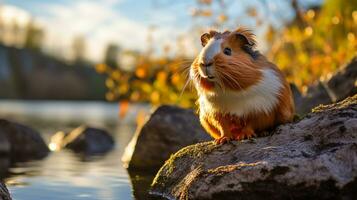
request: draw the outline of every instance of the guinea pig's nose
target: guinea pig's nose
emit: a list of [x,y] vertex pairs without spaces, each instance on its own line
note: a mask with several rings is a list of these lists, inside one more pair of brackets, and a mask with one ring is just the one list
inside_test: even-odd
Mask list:
[[211,62],[209,63],[202,63],[200,64],[202,68],[203,67],[208,67],[212,66],[213,63]]

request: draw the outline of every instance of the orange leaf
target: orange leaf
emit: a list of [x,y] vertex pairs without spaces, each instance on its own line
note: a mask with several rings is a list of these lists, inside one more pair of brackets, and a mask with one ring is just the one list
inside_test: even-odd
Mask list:
[[129,101],[125,100],[123,100],[119,102],[119,118],[122,119],[125,117],[128,111],[129,107]]

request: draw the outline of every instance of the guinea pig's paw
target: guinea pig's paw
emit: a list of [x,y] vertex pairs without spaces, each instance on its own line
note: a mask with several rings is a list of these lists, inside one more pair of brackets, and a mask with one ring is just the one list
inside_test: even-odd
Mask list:
[[237,134],[235,138],[236,140],[240,140],[249,139],[253,137],[257,137],[256,136],[255,132],[251,129],[244,129],[238,134]]
[[222,136],[219,138],[215,139],[215,144],[218,144],[216,145],[220,144],[224,144],[232,140],[233,138],[226,136]]

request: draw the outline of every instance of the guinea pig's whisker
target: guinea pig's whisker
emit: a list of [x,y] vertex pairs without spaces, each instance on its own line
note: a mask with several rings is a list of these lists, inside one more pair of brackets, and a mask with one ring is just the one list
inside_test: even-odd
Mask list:
[[183,61],[175,63],[176,65],[189,64],[194,63],[191,61]]
[[176,74],[181,74],[179,75],[183,74],[186,78],[189,74],[189,69],[191,68],[188,68],[184,69],[180,71],[173,73]]
[[190,70],[190,66],[188,65],[189,66],[182,67],[179,69],[178,70],[179,73],[188,73],[186,72]]
[[187,59],[189,58],[183,59],[185,58],[179,60],[182,62],[187,62],[188,61],[193,62],[193,59]]
[[186,63],[184,64],[180,64],[180,65],[177,70],[176,72],[179,73],[187,73],[191,67],[191,63]]
[[202,81],[202,78],[198,72],[197,71],[197,76],[200,82]]
[[193,82],[194,80],[192,79],[198,80],[200,76],[199,75],[198,71],[194,71],[193,77],[191,79],[190,75],[190,71],[191,67],[187,67],[189,68],[186,68],[184,74],[185,72],[185,78],[186,80],[184,86],[181,91],[180,94],[179,99],[181,99],[185,90],[186,90],[187,86],[190,85],[190,89],[192,92],[193,86]]
[[236,86],[242,90],[242,88],[238,81],[233,77],[236,77],[232,75],[227,72],[224,72],[222,71],[223,76],[224,74],[223,78],[228,82],[234,84],[231,86]]
[[251,69],[255,70],[255,67],[252,66],[252,63],[240,62],[241,61],[236,61],[235,60],[234,65],[240,66],[244,66]]
[[235,77],[230,77],[230,78],[233,82],[234,83],[242,90],[243,89],[239,83],[236,79],[233,78]]
[[201,81],[201,77],[198,72],[197,70],[196,72],[194,72],[193,76],[193,80],[197,80],[195,81],[199,82]]
[[179,99],[181,99],[184,92],[187,86],[190,82],[190,81],[189,77],[185,83],[184,87],[182,89],[180,94]]
[[193,71],[193,78],[197,80],[198,80],[199,76],[199,75],[198,71]]
[[[230,67],[228,66],[221,65],[223,66],[218,65],[217,67],[221,69],[221,70],[218,71],[227,72],[226,69],[230,69]],[[241,72],[236,70],[232,71],[231,69],[231,72],[228,73],[232,73],[236,74],[241,75]],[[236,63],[232,63],[232,65],[236,65]]]
[[191,63],[181,63],[179,67],[179,68],[184,69],[189,68],[191,65]]
[[182,60],[174,62],[173,61],[174,65],[173,63],[174,66],[182,64],[191,63],[194,61],[190,60],[186,59],[188,60]]
[[223,93],[225,93],[225,89],[224,85],[222,81],[222,78],[220,74],[217,74],[217,85],[222,89]]

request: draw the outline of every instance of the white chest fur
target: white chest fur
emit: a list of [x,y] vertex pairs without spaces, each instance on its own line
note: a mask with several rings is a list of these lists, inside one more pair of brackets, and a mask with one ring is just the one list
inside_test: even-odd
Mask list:
[[217,112],[229,114],[233,114],[240,117],[245,116],[252,113],[258,113],[263,112],[268,114],[277,106],[283,85],[280,79],[277,75],[275,71],[268,69],[262,71],[263,77],[257,84],[250,87],[243,91],[236,92],[227,90],[223,91],[217,88],[214,92],[208,93],[198,91],[200,96],[199,101],[200,108],[200,112],[209,113],[213,113]]

